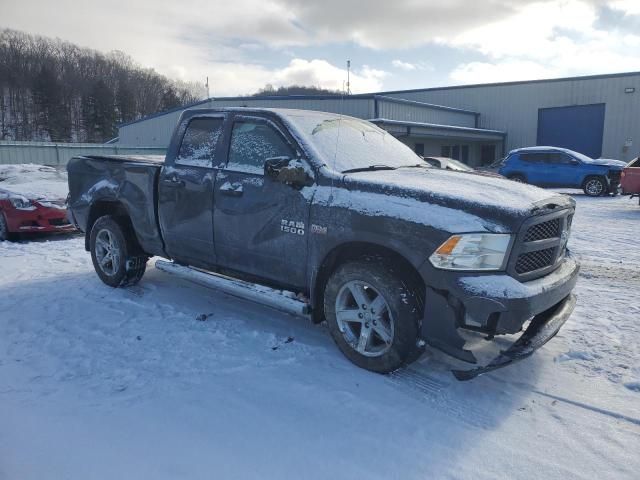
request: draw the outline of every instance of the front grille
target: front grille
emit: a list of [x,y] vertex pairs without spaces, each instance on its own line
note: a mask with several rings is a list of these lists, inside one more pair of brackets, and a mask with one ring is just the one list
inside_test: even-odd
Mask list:
[[550,213],[531,217],[524,222],[514,241],[507,267],[509,274],[521,281],[528,281],[546,275],[558,267],[565,256],[567,239],[574,213],[574,209],[565,209]]
[[556,247],[535,251],[533,251],[519,255],[515,267],[515,271],[520,275],[542,269],[553,265],[556,255]]
[[527,229],[523,242],[529,242],[560,237],[561,231],[561,220],[558,218],[541,223],[532,226]]

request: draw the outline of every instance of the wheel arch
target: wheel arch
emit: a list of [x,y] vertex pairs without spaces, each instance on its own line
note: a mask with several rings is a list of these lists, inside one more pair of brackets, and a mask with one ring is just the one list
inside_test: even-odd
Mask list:
[[363,259],[378,258],[383,261],[393,262],[403,273],[406,279],[417,292],[423,304],[426,287],[425,283],[417,269],[406,257],[389,247],[369,242],[351,241],[336,246],[326,254],[313,276],[310,291],[312,306],[312,322],[317,323],[324,321],[323,292],[327,282],[333,272],[341,265],[350,261],[354,261]]
[[[90,237],[93,226],[100,217],[107,215],[111,215],[130,233],[135,231],[132,224],[130,215],[126,207],[121,201],[114,199],[105,199],[96,200],[91,206],[87,220],[85,235],[85,247],[86,251],[90,251]],[[138,242],[134,234],[133,238]]]

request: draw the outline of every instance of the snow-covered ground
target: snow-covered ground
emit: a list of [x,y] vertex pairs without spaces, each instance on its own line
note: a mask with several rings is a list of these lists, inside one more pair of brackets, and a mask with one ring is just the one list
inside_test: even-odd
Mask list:
[[528,360],[465,383],[458,383],[448,371],[454,363],[435,351],[428,351],[418,363],[394,375],[384,376],[357,369],[340,354],[323,327],[182,281],[150,267],[142,282],[134,288],[114,290],[102,284],[95,274],[81,237],[51,238],[28,243],[0,243],[0,480],[83,479],[303,479],[408,479],[441,478],[464,479],[570,478],[605,479],[640,478],[640,206],[626,198],[588,198],[575,194],[578,205],[570,247],[582,260],[578,308],[558,336]]

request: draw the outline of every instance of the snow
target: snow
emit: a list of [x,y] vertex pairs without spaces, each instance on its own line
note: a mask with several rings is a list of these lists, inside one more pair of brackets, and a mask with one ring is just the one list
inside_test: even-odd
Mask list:
[[328,186],[319,186],[304,193],[313,194],[313,200],[315,204],[347,208],[371,216],[399,218],[451,232],[459,233],[472,232],[480,232],[507,233],[508,229],[504,226],[463,211],[434,204],[428,204],[408,196],[388,195],[381,193],[358,191],[349,191]]
[[0,165],[0,190],[5,190],[15,194],[21,195],[33,200],[39,199],[56,200],[64,200],[68,193],[67,173],[63,170],[59,170],[53,167],[34,164],[24,164],[20,165]]
[[448,371],[459,363],[431,349],[413,366],[386,377],[356,368],[336,349],[325,327],[195,285],[155,269],[151,261],[143,281],[136,287],[114,290],[99,282],[81,237],[45,237],[29,243],[0,242],[0,478],[9,480],[146,478],[401,479],[636,478],[640,469],[640,296],[640,254],[637,243],[640,208],[627,198],[590,198],[575,194],[578,205],[569,246],[582,263],[576,311],[556,337],[528,360],[465,383],[457,382]]

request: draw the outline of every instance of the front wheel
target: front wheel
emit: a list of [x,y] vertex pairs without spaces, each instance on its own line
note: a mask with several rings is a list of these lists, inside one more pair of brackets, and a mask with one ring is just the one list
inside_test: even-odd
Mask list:
[[420,349],[417,344],[421,314],[420,302],[416,291],[403,281],[400,274],[390,265],[382,261],[371,260],[353,262],[342,265],[335,271],[327,283],[324,298],[324,311],[331,335],[342,353],[355,364],[365,369],[380,373],[388,373],[417,358]]
[[90,250],[94,268],[100,279],[106,284],[112,287],[123,287],[137,284],[144,274],[148,257],[140,253],[131,232],[113,217],[108,215],[99,218],[92,227],[90,235]]
[[3,213],[0,210],[0,241],[6,240],[11,241],[17,239],[17,234],[13,233],[9,231],[8,225]]
[[605,181],[600,177],[589,177],[585,182],[583,188],[584,193],[589,196],[594,197],[600,196],[607,192],[607,185]]
[[9,240],[9,234],[8,227],[6,221],[2,212],[0,212],[0,241]]

